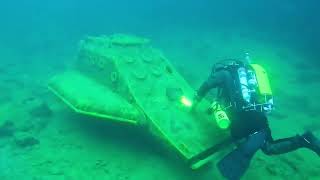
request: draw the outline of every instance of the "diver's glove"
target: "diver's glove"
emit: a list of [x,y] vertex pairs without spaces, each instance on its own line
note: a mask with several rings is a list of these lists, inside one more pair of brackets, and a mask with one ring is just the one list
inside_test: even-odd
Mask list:
[[197,92],[196,92],[193,98],[193,103],[191,108],[191,112],[195,112],[196,109],[201,100],[201,98],[198,94]]

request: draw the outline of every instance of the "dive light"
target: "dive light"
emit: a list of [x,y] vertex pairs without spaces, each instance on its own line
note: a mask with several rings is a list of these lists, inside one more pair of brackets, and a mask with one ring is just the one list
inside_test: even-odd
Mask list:
[[192,105],[192,101],[185,96],[181,96],[181,99],[180,100],[183,105],[187,107],[191,107]]

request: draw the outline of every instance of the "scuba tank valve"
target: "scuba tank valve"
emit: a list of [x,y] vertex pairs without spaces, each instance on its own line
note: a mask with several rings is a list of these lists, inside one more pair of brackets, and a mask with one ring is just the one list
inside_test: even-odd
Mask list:
[[248,65],[251,64],[251,59],[249,53],[245,53],[245,59],[244,59],[246,64]]

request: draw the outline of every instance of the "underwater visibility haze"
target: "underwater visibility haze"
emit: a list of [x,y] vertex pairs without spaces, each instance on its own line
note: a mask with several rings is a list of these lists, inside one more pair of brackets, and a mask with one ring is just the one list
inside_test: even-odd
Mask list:
[[[180,180],[239,179],[258,180],[281,179],[304,180],[320,179],[320,157],[309,149],[320,153],[320,124],[319,90],[320,86],[320,29],[319,12],[320,2],[313,0],[308,1],[288,0],[279,1],[217,0],[154,1],[150,0],[131,1],[127,0],[63,0],[50,1],[30,0],[1,0],[0,8],[0,179],[53,180],[61,179],[76,180],[86,179],[127,180],[155,180],[159,179]],[[246,121],[235,123],[236,116],[219,104],[211,104],[216,95],[222,92],[214,90],[210,78],[215,78],[220,70],[229,70],[236,66],[238,75],[232,82],[240,87],[237,92],[244,102],[250,105],[256,99],[265,103],[260,108],[267,116],[273,139],[292,138],[296,146],[291,146],[292,152],[282,153],[269,147],[268,132],[263,131],[255,133],[235,143],[233,130],[236,124],[247,129],[257,122]],[[224,59],[250,61],[243,64],[230,64],[217,68],[214,64]],[[253,76],[256,84],[251,86]],[[271,157],[265,154],[280,154]]]

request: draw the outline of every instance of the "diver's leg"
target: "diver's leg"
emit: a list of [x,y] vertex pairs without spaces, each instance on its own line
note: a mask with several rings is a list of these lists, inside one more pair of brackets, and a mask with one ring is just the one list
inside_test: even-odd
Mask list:
[[307,132],[302,135],[297,135],[293,137],[276,140],[272,139],[271,135],[270,134],[271,140],[269,137],[266,142],[262,149],[263,152],[268,155],[276,155],[290,152],[296,150],[300,148],[307,148],[313,151],[318,154],[319,157],[320,155],[320,142],[311,132]]
[[302,141],[303,147],[304,147],[309,149],[313,151],[319,156],[320,156],[320,140],[316,137],[314,136],[312,132],[308,131],[301,136],[303,139],[303,143]]
[[287,138],[281,139],[273,141],[267,141],[263,147],[262,146],[262,150],[265,154],[270,155],[276,155],[285,153],[290,152],[302,147],[301,138],[301,136],[296,135],[298,136]]

